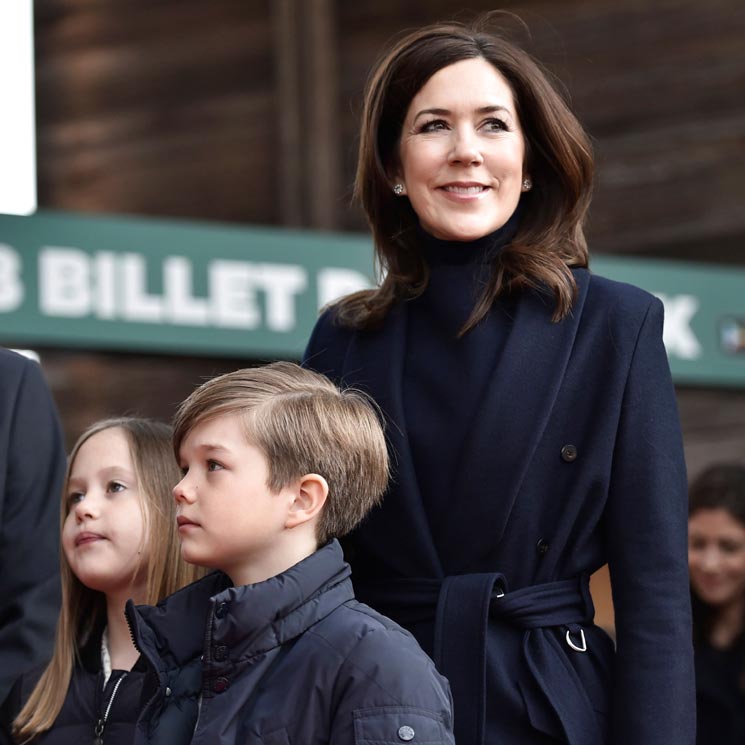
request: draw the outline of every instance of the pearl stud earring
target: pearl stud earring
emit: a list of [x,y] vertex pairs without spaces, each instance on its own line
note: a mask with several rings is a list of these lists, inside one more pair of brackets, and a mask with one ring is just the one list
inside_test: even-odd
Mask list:
[[400,183],[398,183],[393,186],[393,191],[395,195],[399,196],[403,194],[404,192],[404,185]]

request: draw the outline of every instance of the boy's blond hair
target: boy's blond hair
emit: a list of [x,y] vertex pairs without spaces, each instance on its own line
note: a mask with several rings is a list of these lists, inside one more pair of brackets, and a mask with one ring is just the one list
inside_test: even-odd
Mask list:
[[328,482],[329,492],[317,525],[318,545],[350,532],[380,500],[387,485],[389,469],[387,448],[381,422],[374,404],[365,394],[352,389],[340,390],[325,376],[288,362],[276,362],[265,366],[238,370],[210,379],[194,391],[179,407],[174,420],[174,448],[177,459],[184,440],[198,424],[222,416],[241,414],[247,441],[262,452],[268,462],[268,489],[274,493],[308,473],[320,474]]

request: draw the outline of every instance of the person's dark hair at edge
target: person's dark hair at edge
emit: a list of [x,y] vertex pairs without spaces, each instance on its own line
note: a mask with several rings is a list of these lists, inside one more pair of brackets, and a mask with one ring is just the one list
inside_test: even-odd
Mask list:
[[[745,465],[735,464],[718,464],[709,467],[694,480],[689,491],[689,516],[702,509],[723,509],[745,527]],[[705,643],[709,637],[715,611],[692,592],[692,603],[694,638],[694,644]],[[738,637],[733,648],[745,650],[745,632]]]

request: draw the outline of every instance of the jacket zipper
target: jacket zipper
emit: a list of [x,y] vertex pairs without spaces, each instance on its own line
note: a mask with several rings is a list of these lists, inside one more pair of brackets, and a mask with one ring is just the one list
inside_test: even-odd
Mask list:
[[157,699],[161,687],[158,674],[157,669],[149,655],[141,647],[138,641],[136,630],[137,621],[134,610],[130,611],[130,605],[125,606],[125,616],[128,626],[131,639],[135,648],[145,661],[150,668],[149,673],[153,674],[157,683],[156,690],[146,703],[141,708],[138,718],[138,722],[149,715],[149,710]]
[[94,745],[103,745],[104,740],[103,739],[104,730],[112,707],[114,699],[120,686],[127,675],[125,672],[116,682],[102,718],[99,718],[96,724],[94,731],[95,736]]

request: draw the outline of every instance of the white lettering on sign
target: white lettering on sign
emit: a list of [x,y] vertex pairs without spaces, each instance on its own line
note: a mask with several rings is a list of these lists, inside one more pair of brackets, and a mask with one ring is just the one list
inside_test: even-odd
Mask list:
[[166,315],[176,323],[194,326],[206,326],[209,320],[208,303],[206,299],[193,297],[193,275],[191,262],[183,257],[173,256],[167,258],[164,263],[164,280],[166,307]]
[[695,360],[702,356],[702,347],[691,326],[692,320],[699,308],[699,301],[697,297],[692,295],[670,295],[659,293],[654,293],[664,304],[665,317],[663,335],[663,341],[668,354],[687,360]]
[[122,269],[122,277],[124,290],[123,297],[123,317],[126,321],[160,323],[165,321],[163,297],[147,293],[147,269],[144,256],[138,254],[126,253],[119,257],[119,262]]
[[92,299],[90,277],[91,259],[86,253],[77,249],[52,247],[46,247],[39,252],[39,302],[42,313],[52,316],[75,317],[83,317],[91,313]]
[[295,296],[307,288],[307,280],[305,271],[302,267],[291,265],[278,265],[264,264],[259,266],[262,288],[266,294],[266,309],[267,325],[270,330],[281,332],[290,330],[296,325],[295,310]]
[[209,274],[209,290],[212,301],[212,321],[215,326],[252,329],[259,326],[261,315],[256,292],[256,285],[252,281],[252,266],[245,262],[217,260],[211,263]]
[[366,275],[354,270],[342,268],[325,268],[318,271],[317,279],[319,308],[348,294],[370,288],[372,284]]
[[[244,329],[255,329],[264,324],[270,331],[287,332],[296,327],[296,298],[308,285],[307,273],[303,266],[226,260],[213,260],[206,265],[208,297],[197,297],[194,292],[193,264],[187,257],[171,256],[164,260],[162,270],[162,294],[148,290],[148,266],[145,256],[135,253],[99,252],[92,254],[73,248],[49,246],[41,250],[39,256],[39,300],[41,313],[50,316],[80,318],[88,316],[106,320]],[[11,248],[6,258],[0,251],[0,288],[11,285],[13,277],[22,293],[17,255]],[[7,304],[14,294],[6,292],[1,300]]]
[[12,312],[20,307],[24,298],[24,288],[21,278],[21,262],[17,253],[12,247],[0,243],[0,312]]
[[95,255],[95,274],[96,280],[93,292],[93,301],[97,317],[104,320],[111,320],[116,318],[118,304],[116,270],[116,255],[110,252],[100,252]]

